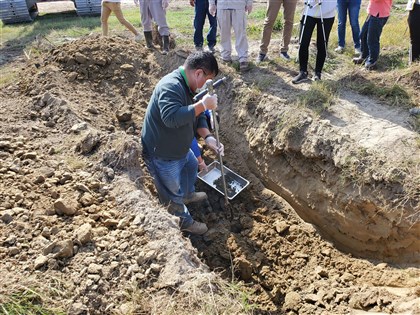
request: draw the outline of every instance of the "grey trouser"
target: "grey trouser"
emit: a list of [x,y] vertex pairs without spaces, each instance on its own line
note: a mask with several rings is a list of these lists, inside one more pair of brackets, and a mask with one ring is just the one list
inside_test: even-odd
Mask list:
[[140,6],[141,22],[143,26],[143,29],[145,32],[152,31],[152,20],[154,20],[158,26],[158,30],[161,36],[168,36],[170,34],[166,19],[166,12],[162,6],[162,1],[156,0],[140,0]]
[[235,48],[239,58],[239,62],[246,62],[248,59],[248,43],[246,34],[247,20],[245,9],[217,9],[217,19],[220,32],[221,56],[223,60],[230,60],[231,58],[232,47],[231,42],[231,29],[233,28],[235,35],[236,40],[235,44]]
[[283,36],[282,41],[281,52],[287,52],[288,50],[293,28],[294,16],[297,3],[297,0],[268,0],[267,6],[266,17],[264,23],[261,42],[260,47],[260,53],[267,54],[268,48],[270,41],[273,29],[274,24],[280,9],[281,5],[283,4],[284,17],[285,23],[284,21]]

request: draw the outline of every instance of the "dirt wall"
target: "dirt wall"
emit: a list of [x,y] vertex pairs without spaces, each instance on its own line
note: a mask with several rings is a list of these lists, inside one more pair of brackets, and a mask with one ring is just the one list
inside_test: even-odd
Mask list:
[[[419,150],[416,142],[417,134],[409,129],[407,114],[360,96],[347,93],[338,97],[335,106],[318,116],[305,107],[297,107],[296,100],[298,94],[290,87],[280,84],[276,95],[267,95],[239,80],[230,83],[229,92],[222,97],[223,117],[232,117],[223,121],[224,135],[231,143],[240,144],[236,150],[247,156],[247,164],[259,176],[266,186],[286,199],[305,221],[315,224],[323,235],[333,241],[338,248],[358,256],[394,262],[416,263],[420,261],[420,241],[418,167]],[[370,135],[362,134],[363,126],[370,130]]]

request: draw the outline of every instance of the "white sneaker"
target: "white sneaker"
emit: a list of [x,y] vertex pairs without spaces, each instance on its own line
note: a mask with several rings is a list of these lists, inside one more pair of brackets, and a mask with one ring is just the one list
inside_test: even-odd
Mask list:
[[341,54],[342,53],[344,52],[344,47],[338,46],[334,51]]
[[354,52],[356,56],[357,55],[361,55],[362,53],[361,49],[359,48],[355,48]]
[[142,37],[140,33],[134,36],[136,37],[134,38],[135,42],[140,42],[142,39]]

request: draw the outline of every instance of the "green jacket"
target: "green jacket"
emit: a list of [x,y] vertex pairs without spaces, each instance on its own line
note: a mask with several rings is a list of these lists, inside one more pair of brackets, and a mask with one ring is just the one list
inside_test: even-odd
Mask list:
[[196,132],[197,128],[208,128],[207,121],[203,112],[196,118],[193,103],[193,94],[187,84],[179,69],[177,69],[161,79],[155,88],[149,102],[144,120],[142,131],[142,142],[147,154],[166,160],[176,160],[184,158],[188,152]]

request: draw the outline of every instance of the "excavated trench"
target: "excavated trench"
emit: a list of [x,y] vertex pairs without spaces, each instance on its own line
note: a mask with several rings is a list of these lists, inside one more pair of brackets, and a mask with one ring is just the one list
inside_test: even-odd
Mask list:
[[[209,198],[207,205],[193,205],[190,209],[195,219],[208,223],[209,230],[204,237],[189,237],[208,266],[228,279],[242,280],[252,293],[248,300],[265,306],[258,314],[280,313],[289,309],[302,314],[313,314],[328,311],[334,313],[347,313],[350,307],[368,310],[389,311],[392,303],[383,298],[371,303],[372,296],[389,296],[376,287],[408,285],[407,275],[386,266],[377,271],[374,264],[385,261],[416,264],[419,258],[420,227],[418,221],[418,188],[410,191],[410,171],[416,167],[411,165],[406,169],[398,168],[399,159],[409,159],[415,155],[415,138],[401,122],[391,121],[399,134],[406,132],[407,152],[390,161],[394,168],[390,169],[387,160],[375,161],[373,153],[358,150],[357,142],[346,129],[341,134],[332,117],[315,117],[310,110],[293,105],[297,95],[302,93],[281,80],[282,68],[279,73],[256,69],[243,76],[238,75],[232,68],[223,66],[221,71],[229,77],[227,84],[219,90],[221,125],[220,134],[225,147],[225,165],[249,181],[250,185],[226,206],[222,195],[202,182],[197,182],[197,189],[207,191]],[[47,79],[52,74],[63,79],[63,87],[76,99],[70,101],[79,104],[80,97],[71,86],[79,81],[94,82],[84,87],[91,103],[100,102],[98,95],[107,95],[108,99],[99,104],[104,113],[91,122],[106,130],[124,129],[134,135],[138,134],[153,87],[161,76],[178,67],[185,59],[185,54],[180,51],[174,52],[167,58],[141,50],[139,57],[133,58],[138,47],[117,38],[99,43],[94,39],[72,43],[63,50],[56,50],[42,66],[39,78],[45,78],[45,89],[57,87]],[[113,110],[119,108],[121,116],[128,111],[122,110],[125,105],[131,110],[132,118],[127,123],[108,125],[115,119]],[[255,75],[262,79],[276,80],[278,86],[264,90],[255,88]],[[208,163],[216,158],[206,148],[203,155]],[[352,255],[374,259],[376,263],[351,257]],[[29,89],[31,95],[42,95],[41,91]],[[375,173],[371,172],[376,164],[381,166]],[[336,114],[334,118],[343,122],[344,118]],[[403,149],[399,144],[393,146],[399,151]]]

